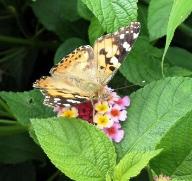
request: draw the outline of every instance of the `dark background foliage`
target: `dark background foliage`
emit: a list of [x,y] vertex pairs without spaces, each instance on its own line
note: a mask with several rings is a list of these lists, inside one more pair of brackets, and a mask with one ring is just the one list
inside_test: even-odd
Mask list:
[[[41,101],[43,97],[32,98],[27,91],[23,95],[12,93],[8,94],[3,91],[9,91],[20,92],[32,90],[32,83],[42,75],[48,75],[49,69],[65,55],[77,47],[84,44],[93,44],[94,40],[104,33],[112,32],[120,26],[121,24],[105,27],[95,16],[80,0],[13,0],[0,0],[0,87],[2,100],[0,98],[0,116],[1,120],[0,125],[0,180],[7,181],[16,180],[20,181],[24,180],[33,181],[37,180],[58,181],[71,180],[59,172],[50,162],[41,149],[28,134],[27,129],[30,129],[29,118],[37,116],[48,117],[54,114],[48,109],[41,105],[37,105],[36,102]],[[110,83],[111,87],[120,88],[128,85],[129,89],[119,89],[119,94],[129,94],[149,83],[163,78],[162,71],[161,60],[165,43],[165,33],[161,31],[154,25],[156,20],[164,21],[166,14],[166,10],[164,10],[163,15],[156,19],[153,10],[149,8],[149,0],[139,0],[138,5],[138,20],[142,25],[141,36],[130,56],[130,61],[126,61]],[[192,19],[190,15],[177,29],[165,59],[164,68],[164,76],[178,76],[191,77],[192,73],[192,57],[191,53],[192,47]],[[149,180],[146,171],[143,171],[135,180]],[[130,15],[128,22],[136,19]],[[9,105],[8,107],[3,100],[4,98]],[[14,123],[19,118],[19,124]],[[34,97],[39,93],[33,92]],[[29,133],[33,136],[33,130]],[[30,110],[35,110],[32,114]],[[122,26],[126,23],[122,22]],[[19,103],[21,106],[17,107]]]

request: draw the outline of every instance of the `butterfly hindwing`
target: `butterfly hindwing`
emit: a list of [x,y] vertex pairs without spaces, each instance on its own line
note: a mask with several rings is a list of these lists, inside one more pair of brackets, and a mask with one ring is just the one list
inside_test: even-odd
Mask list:
[[119,68],[122,62],[125,57],[130,51],[132,47],[134,42],[137,38],[139,34],[140,27],[140,23],[138,22],[132,22],[130,26],[125,27],[121,28],[116,32],[114,33],[108,34],[96,40],[93,47],[94,51],[95,58],[97,59],[97,71],[98,69],[97,76],[98,78],[100,83],[104,85],[108,83],[108,82]]
[[42,94],[45,96],[44,103],[44,104],[52,107],[63,106],[67,107],[78,104],[82,102],[84,102],[90,99],[87,98],[89,97],[83,97],[77,94],[73,94],[62,92],[59,91],[61,90],[54,90],[55,95],[53,95],[53,90],[50,95],[50,91],[45,90],[41,90]]

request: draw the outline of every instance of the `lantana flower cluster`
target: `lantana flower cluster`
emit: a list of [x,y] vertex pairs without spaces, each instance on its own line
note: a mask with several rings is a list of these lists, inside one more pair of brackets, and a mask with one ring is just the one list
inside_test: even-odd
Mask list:
[[116,142],[120,142],[123,139],[124,135],[124,131],[121,126],[121,123],[127,119],[127,113],[126,109],[130,104],[130,100],[128,96],[121,97],[113,90],[107,87],[105,88],[109,95],[107,96],[108,98],[104,100],[98,100],[93,102],[93,103],[90,101],[75,105],[76,106],[70,107],[57,107],[54,109],[57,113],[57,116],[61,117],[76,118],[80,118],[87,121],[88,122],[95,125],[100,129],[112,140]]

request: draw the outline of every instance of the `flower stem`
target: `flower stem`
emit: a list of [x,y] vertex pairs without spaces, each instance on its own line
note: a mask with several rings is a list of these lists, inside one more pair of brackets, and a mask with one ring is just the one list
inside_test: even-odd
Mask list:
[[53,181],[60,173],[60,171],[56,171],[55,173],[51,175],[52,176],[48,178],[47,181]]
[[149,181],[154,181],[152,173],[150,168],[148,164],[147,169],[148,175],[149,177]]

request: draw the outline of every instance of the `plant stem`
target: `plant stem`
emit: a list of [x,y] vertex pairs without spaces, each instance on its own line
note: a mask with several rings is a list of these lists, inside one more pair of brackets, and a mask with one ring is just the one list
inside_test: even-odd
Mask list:
[[51,175],[52,176],[48,178],[47,181],[53,181],[60,173],[60,171],[56,171],[55,173]]
[[152,173],[150,168],[148,164],[147,169],[148,175],[149,177],[149,181],[154,181]]
[[7,54],[11,54],[11,53],[16,51],[16,48],[11,48],[0,52],[0,56],[3,56]]
[[4,20],[7,19],[14,17],[13,16],[9,14],[7,15],[0,16],[0,20]]
[[189,36],[192,37],[192,28],[187,25],[183,23],[179,26],[179,28],[180,30]]
[[25,132],[28,130],[26,128],[20,125],[13,125],[11,126],[0,126],[0,136],[4,136],[16,134]]
[[11,111],[6,103],[0,98],[0,106],[11,116],[9,117],[13,117],[14,119],[14,117]]
[[0,111],[0,120],[1,118],[4,119],[13,120],[14,122],[15,118],[12,114],[11,114],[8,112]]
[[7,124],[19,124],[17,122],[12,120],[0,119],[0,123]]
[[58,43],[56,42],[43,42],[38,40],[32,39],[28,39],[18,38],[7,36],[0,35],[0,43],[4,43],[4,44],[16,46],[20,45],[31,46],[39,48],[45,48],[56,49],[58,47]]

